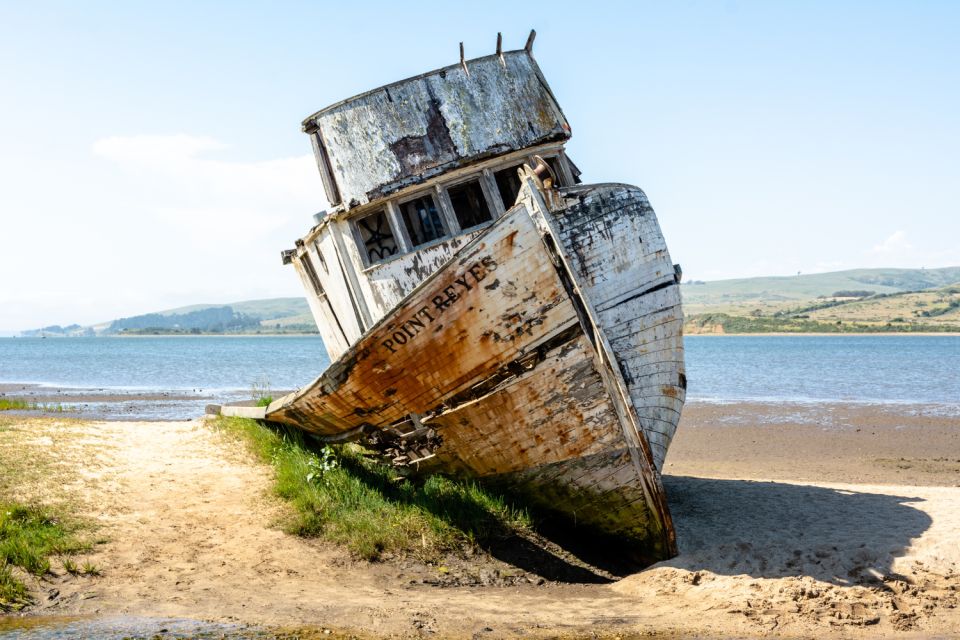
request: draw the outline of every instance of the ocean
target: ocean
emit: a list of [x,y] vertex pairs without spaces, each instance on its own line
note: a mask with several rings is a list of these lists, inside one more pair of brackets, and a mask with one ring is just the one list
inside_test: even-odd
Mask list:
[[[273,336],[269,337],[138,337],[116,338],[0,338],[0,392],[10,397],[35,397],[46,402],[53,400],[86,416],[149,419],[187,419],[201,414],[206,404],[250,399],[254,387],[276,395],[307,384],[330,364],[319,336]],[[834,336],[688,336],[685,340],[689,402],[709,402],[921,404],[941,406],[950,412],[960,406],[960,336],[842,335]]]

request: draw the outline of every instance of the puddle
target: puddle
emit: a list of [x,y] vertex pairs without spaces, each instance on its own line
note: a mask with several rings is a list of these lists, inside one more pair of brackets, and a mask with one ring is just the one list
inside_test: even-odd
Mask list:
[[230,624],[181,619],[134,617],[85,618],[51,617],[0,617],[0,637],[4,640],[68,640],[94,638],[105,640],[166,640],[170,639],[225,640],[249,639],[254,640],[275,640],[284,636],[259,628],[241,624]]

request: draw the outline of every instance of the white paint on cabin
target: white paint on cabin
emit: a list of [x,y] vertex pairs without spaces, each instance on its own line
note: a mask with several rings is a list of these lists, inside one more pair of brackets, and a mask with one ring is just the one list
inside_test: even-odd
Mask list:
[[[294,265],[301,277],[312,313],[319,328],[331,360],[335,360],[370,327],[382,318],[427,277],[448,261],[457,250],[488,227],[489,222],[465,230],[461,229],[447,192],[448,188],[472,180],[480,181],[486,203],[495,220],[515,203],[502,201],[494,176],[496,172],[534,163],[534,156],[538,155],[552,162],[559,170],[560,184],[573,184],[574,174],[561,144],[553,143],[493,158],[404,189],[393,196],[347,212],[335,211],[298,242],[298,250]],[[411,247],[411,241],[396,211],[396,204],[423,194],[431,194],[441,211],[445,232],[443,237],[417,247]],[[357,221],[378,210],[387,210],[391,230],[400,249],[397,254],[381,262],[371,264],[363,252]],[[324,293],[317,294],[303,265],[304,256],[309,256],[312,263],[325,265],[329,272],[322,268],[316,268]]]
[[490,157],[570,138],[570,128],[531,54],[524,49],[467,61],[464,66],[454,65],[369,91],[317,112],[304,121],[304,130],[313,137],[314,149],[330,202],[348,209],[390,195],[410,185],[421,184],[432,177]]

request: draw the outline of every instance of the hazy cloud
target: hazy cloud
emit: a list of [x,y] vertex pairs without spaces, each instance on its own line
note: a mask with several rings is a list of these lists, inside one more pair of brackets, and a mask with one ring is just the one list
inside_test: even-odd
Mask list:
[[906,238],[906,233],[902,230],[897,230],[883,241],[872,248],[872,252],[876,254],[882,254],[886,255],[893,254],[900,254],[914,250],[913,245],[908,242]]

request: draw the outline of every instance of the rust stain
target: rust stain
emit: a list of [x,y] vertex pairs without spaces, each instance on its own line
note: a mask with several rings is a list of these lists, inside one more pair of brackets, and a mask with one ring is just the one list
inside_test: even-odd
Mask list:
[[679,394],[676,387],[669,385],[663,385],[661,388],[661,393],[666,396],[672,398],[677,398]]

